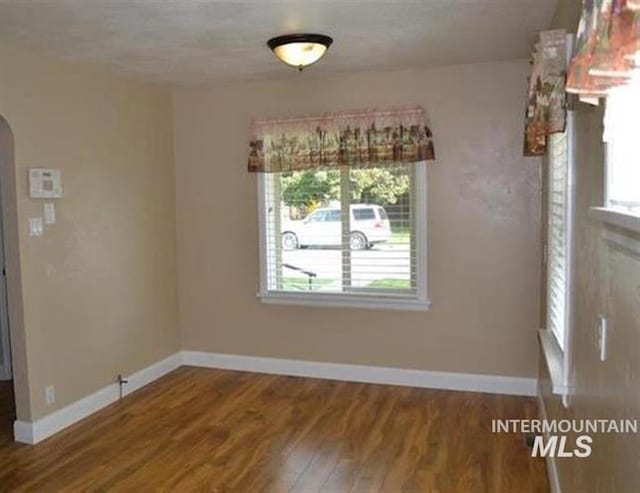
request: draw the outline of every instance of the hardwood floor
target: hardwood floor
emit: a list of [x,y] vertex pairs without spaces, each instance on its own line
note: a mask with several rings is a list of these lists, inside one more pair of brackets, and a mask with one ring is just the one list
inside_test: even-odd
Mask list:
[[[13,422],[15,419],[15,409],[13,391],[13,381],[0,381],[0,450],[13,442]],[[0,490],[3,488],[0,484]]]
[[483,394],[416,389],[183,367],[67,430],[35,446],[0,443],[0,491],[151,491],[316,492],[357,492],[364,491],[448,493],[520,493],[548,491],[544,459],[532,459],[521,435],[491,433],[491,418],[535,418],[535,399]]

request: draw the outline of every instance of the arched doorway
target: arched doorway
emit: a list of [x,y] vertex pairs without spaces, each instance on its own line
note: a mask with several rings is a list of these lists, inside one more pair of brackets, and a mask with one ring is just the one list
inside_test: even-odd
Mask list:
[[0,202],[1,234],[2,244],[0,249],[0,328],[0,406],[6,406],[0,410],[0,432],[0,446],[6,438],[12,439],[13,419],[29,420],[31,416],[27,376],[25,338],[24,330],[18,230],[17,190],[16,169],[14,158],[14,140],[12,131],[6,119],[0,114]]

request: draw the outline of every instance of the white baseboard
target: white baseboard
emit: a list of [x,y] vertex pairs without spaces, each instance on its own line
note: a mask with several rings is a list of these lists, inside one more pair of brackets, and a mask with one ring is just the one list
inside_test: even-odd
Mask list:
[[358,365],[248,356],[190,351],[183,351],[183,365],[284,375],[369,383],[439,389],[528,396],[536,396],[537,381],[535,378],[512,377],[478,374],[468,374]]
[[[325,379],[427,388],[528,396],[536,396],[536,379],[475,374],[454,373],[309,361],[233,355],[227,354],[190,351],[182,351],[126,377],[128,384],[123,388],[125,396],[148,384],[183,365]],[[17,442],[35,444],[66,428],[114,402],[119,398],[118,384],[113,383],[61,409],[33,422],[14,421],[14,437]]]
[[[561,489],[557,466],[555,457],[552,457],[552,454],[547,454],[545,458],[546,462],[547,474],[551,493],[561,493]],[[547,415],[544,400],[542,396],[542,392],[538,390],[538,402],[540,413],[540,419],[547,422]],[[548,433],[545,439],[545,441],[548,437]]]
[[[33,422],[15,421],[14,426],[14,439],[18,442],[30,444],[35,444],[79,421],[119,399],[119,388],[115,382],[61,409]],[[182,362],[182,355],[180,351],[165,359],[151,365],[125,378],[128,382],[123,389],[123,394],[127,395],[135,391],[181,366]]]

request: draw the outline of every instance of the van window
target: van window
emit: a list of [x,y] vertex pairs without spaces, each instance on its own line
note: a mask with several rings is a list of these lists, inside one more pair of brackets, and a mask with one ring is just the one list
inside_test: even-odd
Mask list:
[[342,220],[341,219],[341,210],[335,209],[336,210],[332,210],[328,211],[327,216],[325,220],[328,221],[333,221],[333,222]]
[[326,221],[327,211],[325,210],[319,210],[309,215],[306,221],[309,222],[321,222]]
[[354,218],[359,221],[364,220],[375,220],[375,214],[373,208],[353,208],[353,214]]

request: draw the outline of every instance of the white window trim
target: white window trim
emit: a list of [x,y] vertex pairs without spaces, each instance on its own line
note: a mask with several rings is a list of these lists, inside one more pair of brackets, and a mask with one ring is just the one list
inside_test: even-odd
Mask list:
[[565,354],[558,344],[554,335],[547,329],[539,329],[538,335],[549,373],[552,386],[552,394],[564,396],[569,394],[569,386],[564,377],[566,373],[564,368]]
[[629,230],[633,232],[640,233],[640,216],[609,207],[591,207],[589,215],[592,218],[622,229]]
[[382,294],[332,293],[299,293],[271,291],[268,289],[267,274],[268,266],[266,240],[266,228],[267,216],[265,208],[265,177],[262,173],[257,178],[258,196],[260,282],[259,291],[257,295],[262,303],[271,304],[323,307],[356,308],[426,311],[430,309],[431,303],[428,294],[428,216],[427,210],[428,196],[428,183],[427,162],[423,162],[415,164],[415,230],[417,249],[416,256],[417,298],[408,298],[386,293]]
[[548,369],[552,385],[552,393],[561,396],[565,407],[569,406],[573,387],[570,381],[571,361],[571,351],[573,336],[572,296],[575,290],[573,275],[574,239],[575,208],[576,198],[576,170],[575,149],[574,112],[568,110],[566,127],[568,142],[567,198],[567,252],[566,273],[567,279],[564,342],[563,340],[564,351],[560,346],[555,336],[549,328],[538,330],[540,344]]

